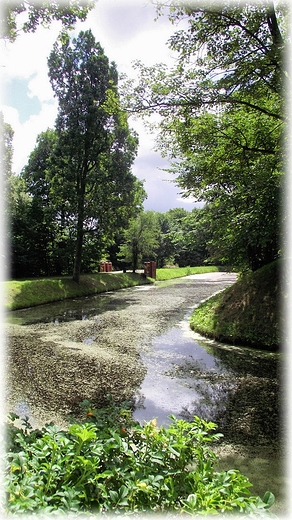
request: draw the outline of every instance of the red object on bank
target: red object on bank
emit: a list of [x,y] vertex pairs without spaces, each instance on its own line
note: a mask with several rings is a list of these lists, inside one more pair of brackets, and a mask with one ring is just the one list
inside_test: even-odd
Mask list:
[[156,262],[152,261],[148,262],[145,262],[144,265],[144,274],[149,277],[156,279]]

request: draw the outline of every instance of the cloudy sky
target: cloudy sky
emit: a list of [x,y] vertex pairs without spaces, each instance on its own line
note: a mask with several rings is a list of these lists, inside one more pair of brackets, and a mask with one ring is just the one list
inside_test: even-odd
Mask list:
[[[18,174],[27,162],[30,152],[34,149],[37,135],[49,127],[53,129],[57,111],[57,103],[50,85],[47,72],[47,60],[62,25],[56,21],[49,29],[39,28],[35,34],[21,34],[13,44],[2,42],[1,62],[2,80],[2,109],[5,121],[11,125],[14,131],[14,154],[13,171]],[[134,60],[138,59],[148,66],[163,62],[171,65],[176,56],[169,51],[166,43],[171,34],[183,25],[173,26],[168,20],[166,15],[155,21],[155,9],[149,0],[98,0],[95,9],[90,12],[86,21],[77,23],[74,33],[91,28],[96,40],[100,42],[109,60],[116,62],[119,73],[125,73],[131,78],[135,74],[132,64]],[[144,204],[145,209],[164,212],[171,208],[180,207],[190,210],[194,207],[194,203],[181,198],[180,191],[172,181],[173,176],[159,169],[167,166],[167,161],[154,151],[154,137],[146,131],[141,121],[130,120],[130,124],[138,133],[140,142],[138,156],[133,167],[133,173],[140,179],[145,179],[145,187],[148,197]]]

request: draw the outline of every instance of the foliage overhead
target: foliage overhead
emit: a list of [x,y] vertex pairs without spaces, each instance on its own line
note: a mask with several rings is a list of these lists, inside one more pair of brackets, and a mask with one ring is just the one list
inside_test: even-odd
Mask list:
[[[10,41],[14,42],[21,30],[25,33],[35,32],[39,25],[47,27],[55,20],[60,20],[64,30],[71,30],[78,19],[84,21],[89,11],[95,6],[95,0],[55,0],[47,2],[28,0],[4,0],[2,3],[0,13],[1,17],[0,21],[1,33],[1,37]],[[18,28],[18,16],[26,12],[27,20]]]
[[[186,18],[189,30],[179,30],[169,40],[169,47],[179,53],[178,66],[166,74],[166,66],[159,69],[155,66],[147,69],[138,61],[135,66],[141,70],[141,80],[139,85],[140,95],[134,99],[134,110],[155,108],[165,114],[164,110],[168,108],[177,109],[181,114],[181,107],[192,108],[192,113],[207,108],[227,105],[247,107],[254,111],[266,114],[278,120],[287,120],[286,115],[282,113],[282,103],[278,103],[279,99],[284,100],[288,87],[288,63],[285,59],[286,42],[288,25],[288,7],[282,4],[277,5],[276,10],[273,2],[260,1],[255,4],[228,1],[221,4],[216,1],[182,3],[174,1],[158,4],[157,9],[159,14],[168,7],[170,20],[174,23]],[[270,103],[271,98],[277,101],[273,107]],[[148,72],[152,71],[152,80]]]
[[[187,21],[188,29],[177,31],[169,41],[170,48],[178,53],[177,65],[168,71],[166,66],[145,67],[140,61],[135,64],[139,72],[139,83],[129,82],[125,84],[129,109],[144,116],[154,113],[161,115],[158,125],[159,133],[157,145],[163,155],[169,158],[171,164],[170,171],[177,176],[175,181],[187,197],[191,195],[207,204],[206,224],[210,231],[210,244],[216,261],[221,260],[241,267],[248,266],[254,270],[278,257],[281,245],[280,234],[280,211],[282,175],[286,158],[283,145],[286,139],[286,95],[289,88],[286,57],[287,7],[261,1],[256,4],[233,2],[186,3],[167,2],[170,20],[175,23],[183,19]],[[166,7],[159,5],[158,14]]]

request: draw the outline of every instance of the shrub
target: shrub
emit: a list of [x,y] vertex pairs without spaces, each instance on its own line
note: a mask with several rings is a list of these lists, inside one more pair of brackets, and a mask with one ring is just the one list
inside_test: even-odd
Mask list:
[[269,515],[268,509],[273,502],[273,494],[266,493],[264,499],[250,495],[249,488],[252,484],[239,471],[215,472],[216,457],[209,445],[220,438],[221,434],[211,432],[217,425],[200,420],[196,415],[191,424],[170,415],[171,423],[168,428],[158,427],[155,419],[142,426],[132,420],[130,409],[126,406],[117,407],[113,403],[106,409],[94,410],[88,400],[81,405],[86,415],[85,422],[73,424],[65,431],[58,428],[51,423],[40,429],[32,430],[27,418],[20,429],[12,423],[18,416],[10,413],[10,420],[7,424],[7,449],[5,479],[6,503],[6,512],[14,514],[26,513],[30,514],[60,512],[116,513],[123,514],[153,512],[187,513],[192,515],[225,513],[232,512],[256,515]]

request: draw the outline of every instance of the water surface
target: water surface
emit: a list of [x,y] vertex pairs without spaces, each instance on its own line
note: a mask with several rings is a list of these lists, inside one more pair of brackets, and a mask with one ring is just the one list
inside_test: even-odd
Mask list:
[[[134,417],[142,423],[156,417],[159,424],[167,424],[170,413],[190,421],[195,414],[206,420],[216,422],[231,447],[227,454],[226,448],[220,459],[228,465],[231,457],[238,468],[244,463],[257,485],[254,492],[259,493],[268,489],[281,495],[283,480],[282,460],[277,449],[282,434],[280,416],[280,378],[283,374],[280,354],[208,341],[192,332],[189,326],[189,318],[194,308],[202,301],[233,283],[237,277],[229,273],[209,273],[166,282],[157,283],[153,286],[140,286],[95,296],[60,302],[12,312],[8,316],[8,347],[7,408],[23,416],[27,414],[36,426],[51,420],[62,425],[68,418],[68,414],[78,415],[79,403],[85,398],[90,399],[97,406],[103,406],[108,393],[112,394],[115,400],[128,399],[135,405]],[[258,469],[252,466],[252,460],[260,460]]]

